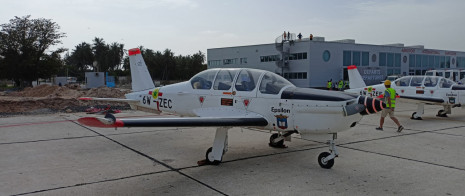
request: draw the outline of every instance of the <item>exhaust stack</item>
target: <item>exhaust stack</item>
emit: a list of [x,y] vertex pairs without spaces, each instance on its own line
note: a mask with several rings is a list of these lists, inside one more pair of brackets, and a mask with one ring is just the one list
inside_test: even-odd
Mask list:
[[386,106],[386,104],[384,102],[374,98],[365,96],[360,96],[358,100],[358,103],[363,105],[365,106],[365,110],[359,113],[362,115],[366,115],[376,113],[382,111]]

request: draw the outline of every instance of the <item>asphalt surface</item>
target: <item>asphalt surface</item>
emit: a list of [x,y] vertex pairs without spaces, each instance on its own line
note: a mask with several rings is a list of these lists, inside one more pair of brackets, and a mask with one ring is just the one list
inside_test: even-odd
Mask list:
[[[316,163],[319,153],[329,150],[324,140],[304,140],[295,134],[290,142],[286,142],[289,148],[277,149],[268,146],[270,132],[256,129],[234,128],[229,131],[229,151],[223,156],[223,163],[218,166],[198,166],[197,161],[204,159],[206,150],[213,144],[215,128],[135,128],[105,129],[84,127],[75,121],[81,117],[90,116],[84,113],[35,115],[0,118],[0,195],[318,195],[465,195],[465,109],[455,108],[449,117],[443,118],[434,116],[441,107],[427,105],[423,121],[409,120],[411,113],[417,109],[415,105],[399,103],[396,113],[405,129],[399,134],[392,120],[386,119],[384,131],[376,131],[380,114],[367,116],[354,128],[338,134],[337,142],[340,153],[332,169],[323,169]],[[165,117],[137,111],[123,111],[118,117]]]

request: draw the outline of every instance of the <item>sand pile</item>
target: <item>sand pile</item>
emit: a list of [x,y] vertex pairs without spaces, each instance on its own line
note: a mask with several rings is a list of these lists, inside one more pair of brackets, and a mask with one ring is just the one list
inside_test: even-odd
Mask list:
[[2,93],[0,96],[0,115],[22,114],[44,112],[81,112],[90,106],[101,105],[110,105],[116,109],[128,109],[129,105],[125,103],[113,102],[89,101],[83,101],[76,99],[80,97],[96,97],[119,98],[124,98],[124,94],[129,93],[131,90],[114,88],[102,87],[90,89],[80,89],[79,86],[52,86],[45,84],[30,88],[26,88],[21,91],[9,93]]

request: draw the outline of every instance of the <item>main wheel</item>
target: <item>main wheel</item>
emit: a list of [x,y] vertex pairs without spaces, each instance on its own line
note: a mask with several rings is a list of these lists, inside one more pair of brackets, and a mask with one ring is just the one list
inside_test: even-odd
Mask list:
[[269,146],[274,147],[283,148],[284,146],[284,139],[276,142],[274,140],[279,137],[279,134],[277,133],[275,133],[271,135],[270,138]]
[[323,160],[331,154],[328,152],[322,152],[318,157],[318,161],[319,165],[323,168],[328,169],[332,168],[332,167],[334,164],[334,159],[328,160],[329,161],[325,161]]
[[413,112],[411,118],[411,119],[416,120],[422,120],[422,118],[420,117],[415,117],[416,113],[417,112]]
[[437,116],[440,117],[447,117],[447,114],[443,111],[445,110],[439,110]]
[[206,160],[208,164],[215,165],[219,165],[221,162],[222,158],[221,156],[221,160],[220,161],[216,160],[214,160],[214,157],[212,151],[212,147],[210,147],[206,152]]

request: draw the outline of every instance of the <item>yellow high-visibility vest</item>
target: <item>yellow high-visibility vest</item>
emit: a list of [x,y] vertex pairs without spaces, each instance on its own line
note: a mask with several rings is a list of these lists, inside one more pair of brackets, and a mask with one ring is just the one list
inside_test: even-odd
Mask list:
[[[396,91],[392,88],[387,88],[385,91],[384,95],[386,106],[389,108],[395,108],[396,98]],[[391,97],[386,97],[386,92],[388,92],[390,96]],[[392,100],[391,101],[391,105],[388,104],[388,99]]]

